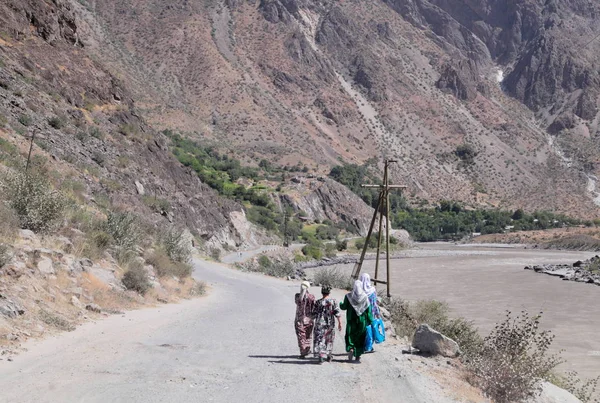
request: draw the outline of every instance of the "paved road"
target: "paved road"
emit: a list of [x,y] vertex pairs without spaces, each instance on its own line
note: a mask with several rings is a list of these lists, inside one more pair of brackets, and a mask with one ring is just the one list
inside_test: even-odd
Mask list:
[[[285,248],[280,245],[266,245],[255,249],[243,251],[235,252],[226,255],[222,258],[222,262],[228,264],[241,263],[246,261],[253,257],[262,253],[267,252],[279,250]],[[305,244],[292,244],[288,247],[293,250],[298,250],[302,248]]]
[[208,282],[211,288],[208,296],[186,302],[130,312],[84,325],[73,332],[39,342],[29,343],[27,352],[15,357],[14,362],[0,361],[0,402],[239,402],[344,402],[401,401],[407,403],[449,401],[439,395],[439,389],[425,382],[422,376],[403,366],[407,364],[402,358],[398,361],[391,355],[392,345],[383,346],[378,353],[365,356],[361,365],[344,362],[343,339],[339,333],[336,345],[336,362],[316,366],[312,360],[303,361],[296,358],[297,350],[292,324],[294,311],[292,299],[299,284],[252,274],[242,273],[215,263],[197,262],[195,276]]

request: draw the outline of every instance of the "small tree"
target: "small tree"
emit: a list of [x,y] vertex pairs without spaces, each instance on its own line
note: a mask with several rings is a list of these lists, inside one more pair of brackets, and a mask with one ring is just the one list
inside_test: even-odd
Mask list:
[[184,263],[189,263],[192,256],[192,248],[185,236],[185,232],[181,230],[172,229],[164,235],[163,240],[165,251],[169,257],[173,262]]
[[66,199],[61,193],[53,188],[48,179],[43,173],[29,171],[9,174],[2,179],[2,190],[9,206],[15,211],[19,220],[19,224],[21,228],[31,230],[35,232],[43,232],[48,230],[62,217],[66,204]]
[[520,316],[513,317],[509,311],[504,321],[496,325],[489,335],[484,339],[483,346],[471,356],[468,365],[475,375],[479,385],[496,403],[519,402],[537,394],[542,380],[547,379],[551,374],[551,370],[562,362],[557,355],[549,355],[548,352],[554,338],[550,331],[541,331],[539,327],[541,314],[530,318],[528,313],[523,311]]
[[130,213],[116,212],[109,212],[107,220],[104,224],[104,230],[111,235],[114,245],[119,248],[125,250],[133,250],[138,244],[142,237],[142,233],[136,216]]
[[135,291],[143,295],[152,287],[150,283],[146,272],[142,265],[138,263],[134,263],[129,266],[127,271],[124,275],[122,280],[123,284],[127,289]]

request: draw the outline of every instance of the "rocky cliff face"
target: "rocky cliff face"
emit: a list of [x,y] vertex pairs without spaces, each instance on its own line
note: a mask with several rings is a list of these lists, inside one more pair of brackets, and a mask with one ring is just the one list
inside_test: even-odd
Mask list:
[[[195,173],[181,166],[170,154],[166,138],[148,125],[139,113],[132,95],[125,84],[86,51],[87,43],[79,37],[81,18],[74,4],[68,1],[47,2],[31,0],[4,2],[0,7],[0,25],[2,29],[0,43],[0,139],[16,145],[23,152],[27,151],[29,137],[35,132],[36,138],[35,155],[51,164],[61,183],[76,183],[77,189],[86,203],[110,203],[114,208],[130,210],[162,226],[185,225],[210,245],[226,243],[233,245],[243,242],[231,221],[231,215],[242,210],[240,205],[220,197],[211,189],[201,183]],[[162,200],[163,209],[157,208],[156,200]]]
[[362,236],[366,236],[373,213],[373,209],[366,205],[359,197],[342,185],[330,179],[322,177],[314,178],[297,177],[292,179],[280,195],[280,203],[284,206],[291,206],[295,212],[305,212],[307,220],[314,221],[330,220],[335,223],[344,223]]
[[[51,3],[13,0],[3,5],[5,35],[13,45],[32,35],[58,50],[61,59],[71,60],[68,72],[61,71],[61,61],[44,54],[44,77],[69,104],[83,109],[88,99],[98,98],[98,104],[129,105],[135,100],[135,115],[126,119],[139,119],[159,128],[178,128],[196,137],[209,138],[250,161],[266,158],[280,165],[306,164],[313,171],[324,173],[341,160],[359,163],[371,157],[393,156],[401,162],[393,171],[394,181],[408,184],[411,197],[428,200],[457,199],[472,205],[554,209],[584,216],[597,214],[590,182],[598,173],[598,99],[600,86],[597,69],[600,41],[593,42],[599,17],[598,5],[584,1],[416,0],[337,1],[285,0],[172,1],[146,0],[64,0]],[[478,153],[472,164],[463,164],[453,153],[460,144],[470,144]],[[3,50],[16,56],[24,51],[3,44]]]

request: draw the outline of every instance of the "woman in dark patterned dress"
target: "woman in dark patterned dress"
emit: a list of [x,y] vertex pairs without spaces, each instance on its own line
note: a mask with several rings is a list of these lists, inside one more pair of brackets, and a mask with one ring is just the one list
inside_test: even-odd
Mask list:
[[332,360],[333,345],[335,337],[335,323],[337,318],[338,330],[341,331],[341,313],[336,300],[329,297],[332,288],[326,285],[321,288],[322,298],[315,303],[314,312],[315,323],[314,334],[314,343],[313,352],[315,357],[319,359],[319,363],[323,363],[325,360],[330,361]]
[[294,323],[300,351],[300,358],[305,358],[310,352],[311,338],[314,324],[313,319],[313,312],[315,301],[315,297],[308,291],[311,284],[307,281],[302,281],[301,286],[300,293],[295,294],[296,312]]

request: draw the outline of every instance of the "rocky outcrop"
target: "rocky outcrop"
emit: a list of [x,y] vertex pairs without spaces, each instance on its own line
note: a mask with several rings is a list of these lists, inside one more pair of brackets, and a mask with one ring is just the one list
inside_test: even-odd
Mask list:
[[25,313],[25,310],[16,302],[12,300],[6,298],[0,294],[0,315],[10,318],[15,318]]
[[452,358],[456,357],[461,353],[458,344],[453,340],[436,331],[426,324],[422,324],[416,329],[413,339],[412,346],[423,353],[435,355],[441,355],[445,357]]
[[366,235],[373,212],[372,208],[366,205],[363,200],[344,186],[333,180],[324,177],[314,178],[297,177],[292,179],[280,196],[279,202],[283,205],[289,206],[296,212],[302,212],[306,214],[306,219],[313,221],[317,220],[322,221],[328,219],[335,223],[345,223],[349,228],[353,228],[356,233]]
[[562,264],[564,265],[546,265],[526,266],[524,270],[531,270],[536,272],[561,278],[562,280],[586,283],[600,286],[600,256],[596,256],[586,261],[578,261],[570,265]]
[[456,67],[449,63],[444,65],[440,78],[436,83],[436,86],[443,91],[450,93],[459,99],[467,101],[474,99],[477,95],[477,78],[473,77],[470,60],[463,63],[459,63]]

